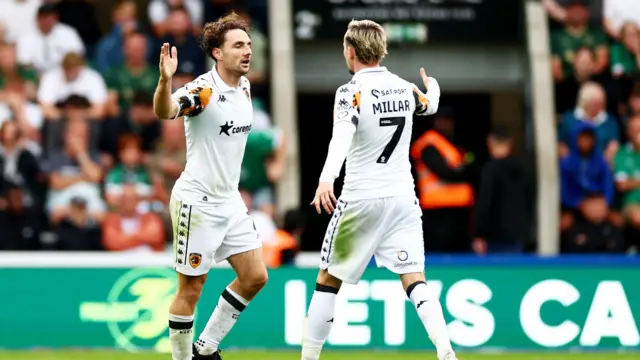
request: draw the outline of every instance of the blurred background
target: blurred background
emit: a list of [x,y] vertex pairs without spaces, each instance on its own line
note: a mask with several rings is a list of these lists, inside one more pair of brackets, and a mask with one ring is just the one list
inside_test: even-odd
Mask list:
[[[442,299],[456,346],[474,348],[636,348],[640,345],[637,323],[640,318],[640,261],[636,257],[640,236],[640,1],[626,0],[0,0],[0,280],[11,293],[40,292],[25,299],[0,295],[3,309],[50,306],[61,312],[24,321],[17,333],[0,329],[0,348],[57,347],[167,348],[165,318],[151,330],[134,328],[149,311],[166,312],[162,299],[151,309],[136,300],[142,294],[170,300],[161,283],[173,284],[171,267],[172,231],[167,208],[171,191],[186,162],[183,120],[165,121],[155,117],[152,101],[158,77],[159,46],[166,41],[178,47],[179,65],[173,83],[174,90],[210,69],[213,63],[198,49],[197,38],[204,24],[233,10],[251,23],[253,48],[251,73],[254,124],[243,161],[240,187],[265,247],[265,261],[273,269],[270,283],[255,307],[261,309],[275,303],[288,305],[235,329],[228,341],[236,347],[284,347],[297,346],[301,320],[313,286],[321,245],[329,215],[317,215],[310,206],[331,138],[334,90],[350,80],[342,54],[342,37],[350,19],[374,19],[386,28],[390,52],[383,64],[392,72],[421,86],[419,67],[438,80],[443,90],[438,114],[414,119],[411,159],[423,215],[427,270],[442,287]],[[334,346],[428,348],[416,319],[393,323],[373,316],[350,320],[372,326],[367,336],[352,331],[347,321],[332,334]],[[371,313],[388,311],[383,293],[392,276],[376,270],[374,261],[362,284],[345,294],[368,304]],[[74,336],[42,330],[62,319],[76,328]],[[225,263],[209,277],[221,288],[233,276]],[[523,312],[539,314],[544,301],[561,302],[543,318],[523,316]],[[431,131],[444,136],[441,144],[426,144],[420,139]],[[209,312],[218,290],[209,293],[210,303],[198,311]],[[273,333],[255,321],[275,323]],[[17,320],[17,315],[2,313],[0,320]],[[129,336],[123,336],[122,323],[130,324]],[[335,182],[336,194],[341,191],[342,177]]]

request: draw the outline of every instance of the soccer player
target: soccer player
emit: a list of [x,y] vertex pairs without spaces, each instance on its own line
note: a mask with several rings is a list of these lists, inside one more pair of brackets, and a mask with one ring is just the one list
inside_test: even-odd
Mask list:
[[[250,84],[245,76],[249,71],[252,52],[248,26],[235,13],[205,25],[200,38],[202,50],[216,62],[212,69],[178,90],[172,95],[171,79],[177,68],[177,49],[166,44],[162,45],[159,64],[160,78],[154,97],[154,109],[160,119],[184,117],[187,148],[187,163],[185,169],[173,188],[170,208],[174,230],[174,267],[178,274],[178,287],[176,296],[170,307],[169,323],[173,360],[210,359],[221,359],[218,348],[219,344],[235,323],[242,312],[267,281],[267,273],[262,254],[261,243],[238,189],[241,166],[248,134],[252,128],[253,110],[250,97]],[[227,259],[238,276],[226,288],[199,339],[193,345],[192,334],[194,311],[212,263]]]
[[[318,360],[333,322],[336,297],[343,282],[357,285],[373,255],[378,265],[399,274],[404,290],[414,306],[437,350],[439,360],[455,360],[456,356],[451,346],[441,306],[434,288],[427,285],[424,273],[424,254],[421,215],[421,210],[416,199],[409,155],[413,115],[430,115],[436,112],[439,104],[440,90],[436,80],[427,76],[424,69],[419,69],[427,94],[379,65],[387,53],[385,32],[379,24],[368,20],[350,22],[344,38],[344,55],[349,71],[354,75],[351,81],[338,89],[335,96],[333,132],[326,161],[312,205],[321,213],[322,209],[333,214],[322,245],[320,270],[317,279],[316,288],[308,310],[302,342],[302,360]],[[338,176],[346,156],[346,174],[341,198],[337,200],[333,192],[333,182]]]

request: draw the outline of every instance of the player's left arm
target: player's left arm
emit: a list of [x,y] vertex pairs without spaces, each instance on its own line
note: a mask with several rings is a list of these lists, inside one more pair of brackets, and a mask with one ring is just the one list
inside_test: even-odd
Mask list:
[[412,84],[413,94],[416,106],[415,114],[419,116],[423,116],[435,114],[438,110],[441,91],[438,83],[436,79],[428,76],[422,67],[420,72],[424,85],[426,89],[426,93],[423,93],[416,85]]

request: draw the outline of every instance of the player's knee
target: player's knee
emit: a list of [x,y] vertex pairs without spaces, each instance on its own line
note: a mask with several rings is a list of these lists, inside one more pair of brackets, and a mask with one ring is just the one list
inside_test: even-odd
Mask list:
[[262,271],[258,271],[254,272],[246,279],[242,282],[246,290],[255,293],[259,292],[266,284],[268,280],[268,274],[266,270]]
[[179,287],[176,296],[178,299],[182,301],[192,305],[197,303],[201,295],[202,290],[204,285],[204,278],[198,277],[192,277],[187,281],[182,283]]

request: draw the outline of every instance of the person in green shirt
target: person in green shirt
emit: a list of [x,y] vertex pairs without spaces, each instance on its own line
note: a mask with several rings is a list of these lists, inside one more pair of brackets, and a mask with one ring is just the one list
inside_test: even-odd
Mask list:
[[27,99],[35,99],[37,91],[38,78],[35,70],[21,66],[17,62],[15,47],[10,45],[0,45],[0,93],[3,93],[7,91],[22,94]]
[[253,207],[273,217],[275,215],[274,198],[272,185],[280,179],[284,170],[284,164],[285,158],[283,137],[281,131],[270,129],[252,131],[248,136],[247,143],[241,169],[241,174],[239,187],[250,194],[252,198]]
[[110,69],[105,76],[105,81],[109,91],[108,110],[107,108],[108,115],[116,117],[126,111],[130,105],[135,92],[142,91],[153,94],[157,85],[159,74],[157,66],[153,66],[147,62],[146,55],[148,46],[146,37],[138,33],[130,34],[125,40],[124,47],[124,63],[120,66]]
[[112,207],[116,208],[120,201],[122,193],[122,189],[125,184],[134,184],[138,194],[144,198],[148,198],[152,194],[153,188],[150,175],[148,171],[142,164],[142,142],[140,138],[135,135],[128,134],[120,137],[118,144],[118,155],[120,162],[109,171],[106,177],[105,184],[105,191],[108,204]]
[[639,31],[635,23],[629,22],[623,25],[620,32],[619,42],[612,45],[611,50],[611,71],[614,77],[617,77],[628,74],[633,74],[639,70],[640,58],[640,40]]
[[639,231],[640,229],[640,116],[636,116],[629,120],[627,130],[629,142],[618,151],[614,159],[614,171],[616,183],[618,188],[623,194],[623,210],[630,224]]
[[589,15],[588,4],[583,0],[573,0],[566,8],[566,20],[564,28],[553,31],[551,38],[553,75],[556,82],[560,82],[573,76],[574,72],[574,61],[576,53],[581,49],[586,48],[595,53],[595,74],[600,74],[607,70],[609,62],[609,54],[606,35],[601,29],[593,28],[589,26]]

